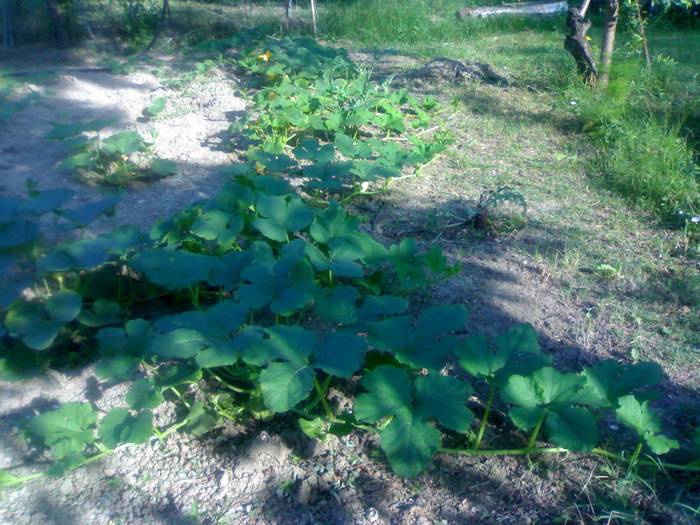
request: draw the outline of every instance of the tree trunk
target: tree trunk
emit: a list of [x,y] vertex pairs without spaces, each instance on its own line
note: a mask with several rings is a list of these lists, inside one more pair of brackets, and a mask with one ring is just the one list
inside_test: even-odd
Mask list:
[[645,26],[644,20],[643,20],[640,7],[639,0],[630,0],[631,6],[634,11],[634,13],[636,20],[637,30],[639,34],[641,40],[642,48],[647,68],[651,68],[651,59],[648,47],[648,42],[646,37]]
[[608,86],[610,69],[611,65],[619,11],[619,0],[606,0],[605,6],[604,23],[604,31],[601,49],[601,60],[600,72],[597,84],[599,88],[604,89]]
[[310,0],[310,5],[311,7],[313,26],[314,35],[316,38],[317,34],[317,26],[316,11],[315,0]]
[[564,45],[565,49],[573,56],[577,66],[578,72],[583,79],[585,83],[591,85],[595,84],[598,77],[598,72],[596,66],[586,34],[591,26],[591,21],[585,18],[585,13],[589,3],[585,1],[580,10],[577,8],[570,8],[568,12],[566,23],[572,33],[566,37]]
[[64,27],[64,22],[62,19],[56,0],[46,0],[48,11],[54,27],[56,41],[59,48],[67,48],[70,44],[70,38]]
[[293,0],[285,0],[285,27],[287,34],[290,30],[290,28],[291,20],[292,16]]
[[0,0],[0,15],[2,19],[2,26],[0,29],[2,32],[2,44],[4,48],[14,47],[17,41],[16,20],[14,14],[13,4],[14,0]]

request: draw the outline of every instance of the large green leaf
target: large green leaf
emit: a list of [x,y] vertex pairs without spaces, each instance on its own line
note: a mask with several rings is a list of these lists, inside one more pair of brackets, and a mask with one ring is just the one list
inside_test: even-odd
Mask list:
[[106,328],[99,331],[96,337],[102,358],[95,367],[95,373],[98,377],[106,379],[120,379],[128,378],[136,369],[144,356],[151,352],[154,335],[150,323],[141,319],[128,321],[124,328]]
[[264,152],[256,151],[250,159],[256,161],[272,172],[284,172],[292,168],[297,166],[297,163],[285,154],[275,154]]
[[113,196],[86,204],[77,208],[73,208],[61,211],[60,215],[73,223],[67,228],[81,228],[90,224],[100,216],[109,212],[121,201],[121,197]]
[[256,203],[256,210],[258,215],[253,221],[253,225],[266,237],[279,242],[287,242],[289,233],[301,231],[313,221],[313,212],[298,198],[285,197],[269,195],[264,195],[259,197]]
[[89,239],[81,239],[77,241],[60,245],[48,251],[44,257],[39,259],[38,266],[41,271],[48,272],[62,272],[70,270],[91,270],[108,261],[111,255],[122,255],[128,251],[146,242],[147,238],[134,226],[123,226],[108,233]]
[[661,425],[658,415],[649,407],[649,401],[639,402],[632,394],[618,398],[618,402],[619,406],[616,410],[617,419],[625,425],[635,430],[655,454],[663,454],[674,448],[680,447],[678,441],[671,439],[660,433]]
[[617,401],[620,397],[625,396],[644,386],[656,386],[661,380],[663,372],[661,367],[657,363],[649,362],[642,362],[624,366],[613,360],[604,360],[591,367],[584,369],[584,373],[589,383],[610,405],[617,406]]
[[469,384],[452,377],[432,373],[427,375],[416,377],[414,381],[415,397],[415,416],[427,419],[434,419],[447,428],[462,433],[466,432],[472,420],[472,414],[464,404],[468,397],[473,391]]
[[59,320],[52,318],[47,312],[44,306],[35,302],[16,302],[9,310],[5,319],[5,324],[11,337],[20,338],[30,348],[37,350],[43,350],[49,347],[53,342],[60,331],[64,323]]
[[291,409],[302,400],[306,398],[313,387],[313,382],[315,375],[311,367],[291,361],[270,363],[260,374],[260,385],[266,407],[275,412],[285,412]]
[[346,334],[333,332],[329,332],[325,336],[317,348],[313,364],[313,368],[318,368],[329,374],[339,377],[349,378],[359,369],[362,364],[362,359],[367,349],[367,345],[364,339],[353,334]]
[[346,277],[357,278],[363,276],[363,269],[361,265],[355,261],[361,258],[363,254],[354,244],[343,239],[334,239],[326,253],[317,247],[311,244],[307,245],[307,254],[310,260],[317,271],[329,271],[334,275],[338,277]]
[[332,323],[350,325],[354,323],[358,320],[358,308],[356,304],[359,297],[359,291],[355,288],[347,286],[340,286],[333,289],[321,289],[314,297],[314,313],[322,319]]
[[588,397],[578,397],[585,384],[585,378],[577,374],[563,374],[550,367],[545,367],[536,371],[530,376],[526,377],[517,375],[511,376],[501,392],[504,399],[509,403],[521,406],[538,406],[586,404]]
[[220,286],[229,291],[235,290],[243,281],[242,273],[247,267],[258,265],[270,268],[274,267],[276,262],[271,247],[267,242],[261,241],[256,241],[246,250],[242,252],[236,251],[231,251],[219,258],[214,258],[212,269],[207,282],[212,286]]
[[394,418],[381,433],[380,444],[396,474],[403,477],[413,477],[417,475],[426,467],[441,444],[441,437],[439,431],[431,424],[421,418]]
[[4,223],[0,223],[0,248],[14,248],[28,244],[39,239],[40,235],[39,228],[37,222],[18,217],[13,220]]
[[375,295],[367,295],[364,300],[357,313],[357,318],[353,323],[351,329],[357,333],[366,332],[370,323],[385,315],[395,315],[404,312],[408,309],[408,301],[402,297],[387,295],[373,296]]
[[374,161],[370,161],[354,160],[351,172],[353,174],[360,179],[364,181],[373,181],[378,178],[383,179],[389,179],[398,177],[402,174],[399,170],[378,164]]
[[545,425],[550,439],[559,446],[571,450],[591,451],[595,446],[598,439],[597,425],[596,419],[589,411],[584,408],[575,406],[565,406],[550,410]]
[[[260,382],[266,407],[276,412],[285,412],[307,397],[313,385],[315,374],[312,368],[318,368],[340,377],[349,377],[361,366],[361,358],[366,348],[363,340],[355,335],[328,333],[321,342],[317,341],[315,333],[300,327],[279,325],[266,329],[267,339],[253,335],[250,339],[243,356],[246,362],[258,366],[267,365],[260,375]],[[311,359],[315,352],[315,359]]]
[[64,290],[53,293],[47,300],[45,307],[48,314],[53,320],[62,323],[66,323],[75,319],[80,312],[82,305],[82,296],[75,292],[68,290]]
[[308,165],[303,168],[303,172],[304,176],[310,179],[306,184],[311,188],[325,190],[339,190],[350,183],[352,179],[351,169],[353,168],[353,162],[333,162],[319,163]]
[[545,366],[551,362],[550,358],[539,353],[539,347],[536,334],[531,325],[521,324],[510,329],[504,334],[492,339],[483,335],[474,335],[465,340],[455,351],[461,366],[472,375],[486,379],[494,386],[502,387],[512,375],[528,376],[536,370]]
[[59,478],[63,476],[68,472],[77,468],[85,464],[87,458],[84,455],[77,451],[71,451],[62,456],[55,456],[58,451],[58,445],[54,450],[54,457],[59,458],[53,461],[50,466],[46,471],[46,475],[50,477]]
[[60,272],[72,270],[77,270],[94,269],[107,261],[112,245],[110,241],[102,236],[90,239],[82,239],[65,245],[59,246],[48,251],[44,257],[39,260],[38,266],[41,271],[48,272]]
[[41,360],[36,352],[29,351],[25,348],[19,348],[19,345],[13,345],[13,347],[7,348],[0,342],[0,381],[12,382],[21,381],[37,376],[42,372]]
[[546,409],[540,406],[512,406],[508,413],[514,424],[523,431],[528,431],[532,429],[540,423],[542,417],[546,415]]
[[435,419],[447,427],[462,432],[467,429],[472,417],[464,405],[471,387],[457,380],[434,373],[417,377],[413,383],[406,372],[395,367],[383,365],[378,367],[364,376],[362,382],[368,392],[357,396],[355,404],[355,415],[358,420],[374,423],[385,417],[392,417],[391,421],[381,432],[381,445],[396,473],[406,477],[415,476],[426,466],[441,443],[440,434],[428,420]]
[[430,307],[422,312],[417,326],[412,328],[412,317],[404,316],[376,322],[369,324],[369,342],[378,349],[390,351],[401,362],[417,368],[426,368],[439,371],[444,365],[446,356],[452,353],[459,342],[454,336],[444,335],[449,332],[464,329],[467,312],[462,305]]
[[115,449],[119,444],[130,443],[138,444],[145,443],[151,436],[153,432],[153,413],[149,410],[143,410],[133,416],[127,408],[116,407],[110,410],[103,418],[100,422],[97,433],[103,444],[110,449]]
[[139,151],[144,151],[147,147],[147,145],[137,131],[124,131],[115,134],[107,138],[102,141],[102,147],[108,154],[117,154],[130,155]]
[[51,140],[63,140],[88,131],[98,131],[114,123],[117,119],[113,117],[106,117],[82,123],[75,123],[60,125],[55,124],[51,131],[50,130],[44,137]]
[[159,376],[156,382],[157,386],[161,388],[176,387],[183,384],[194,383],[198,382],[202,377],[202,369],[198,367],[195,367],[185,362],[178,362],[178,363],[170,367],[163,373]]
[[71,155],[63,159],[58,165],[59,169],[71,172],[82,169],[94,168],[96,161],[95,153],[90,151],[91,152],[82,152]]
[[335,157],[335,152],[332,144],[328,144],[321,146],[318,140],[308,137],[306,137],[301,140],[300,145],[293,149],[292,152],[297,159],[302,160],[310,160],[315,162],[326,163],[332,161]]
[[306,243],[298,239],[285,245],[279,260],[272,268],[260,265],[252,265],[242,272],[242,277],[246,281],[238,290],[237,297],[240,304],[248,308],[254,309],[269,305],[270,310],[276,314],[286,316],[291,315],[310,302],[316,289],[313,269],[304,254]]
[[316,343],[315,332],[296,326],[292,326],[276,325],[265,330],[269,336],[270,353],[268,360],[282,359],[288,361],[301,365],[305,365],[309,363],[309,359],[313,352]]
[[161,356],[169,358],[187,358],[195,356],[197,353],[207,347],[208,343],[208,335],[197,329],[183,328],[179,328],[166,333],[157,335],[154,339],[153,346],[153,351]]
[[97,414],[89,403],[69,402],[63,404],[56,410],[35,416],[29,421],[27,428],[33,433],[42,437],[47,445],[54,448],[54,456],[58,458],[64,457],[74,452],[79,454],[86,445],[94,442],[94,435],[93,426],[97,419]]
[[355,415],[358,420],[374,423],[384,417],[393,416],[411,420],[413,409],[412,405],[413,395],[411,382],[409,376],[402,370],[389,366],[380,366],[363,376],[362,384],[369,392],[357,396],[355,402]]
[[144,274],[150,281],[171,290],[179,290],[206,280],[215,262],[215,258],[205,255],[159,248],[151,248],[139,253],[130,261],[130,265],[137,271]]
[[19,208],[24,214],[29,215],[36,216],[57,210],[61,205],[75,196],[75,192],[71,190],[63,188],[57,188],[40,191],[30,199],[21,202]]
[[649,406],[649,401],[641,403],[632,395],[627,395],[619,399],[619,407],[616,411],[617,417],[620,422],[636,431],[641,436],[647,433],[655,433],[660,432],[661,428],[659,417]]
[[333,239],[350,237],[353,234],[359,231],[359,220],[355,217],[348,214],[344,208],[342,208],[336,200],[331,200],[326,208],[320,209],[315,212],[315,217],[310,229],[310,233],[313,239],[320,243],[329,244]]
[[183,431],[194,435],[200,435],[205,433],[212,429],[216,424],[216,418],[201,401],[195,401],[191,406],[188,414],[186,418],[186,423],[182,428]]
[[392,245],[389,250],[389,258],[398,277],[402,287],[406,289],[412,289],[424,286],[427,284],[424,261],[421,251],[417,245],[416,240],[410,237],[405,239],[398,245]]
[[160,391],[160,388],[156,387],[153,379],[140,379],[135,381],[126,396],[125,401],[135,410],[140,410],[145,408],[152,409],[160,405],[164,399]]
[[240,215],[235,215],[219,210],[215,209],[204,212],[191,227],[191,231],[197,235],[207,240],[218,240],[220,244],[230,247],[236,239],[236,235],[242,230],[244,224],[243,219]]
[[121,308],[118,303],[110,299],[96,299],[89,309],[83,308],[77,318],[80,323],[89,327],[99,327],[119,323],[121,316]]
[[360,141],[355,141],[350,137],[341,133],[336,133],[334,142],[335,146],[344,156],[355,159],[358,158],[370,158],[372,155],[372,148],[367,143]]
[[586,386],[584,377],[577,374],[563,374],[550,367],[537,369],[531,376],[511,375],[502,389],[501,394],[505,401],[514,405],[510,408],[509,415],[518,427],[527,431],[534,427],[545,417],[545,425],[551,440],[559,446],[575,450],[590,450],[595,446],[597,439],[596,420],[583,405],[595,405],[598,399]]

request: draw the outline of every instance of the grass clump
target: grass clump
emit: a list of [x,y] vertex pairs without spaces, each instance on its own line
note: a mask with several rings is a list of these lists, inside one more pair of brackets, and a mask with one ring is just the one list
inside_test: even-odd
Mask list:
[[373,46],[419,44],[424,45],[450,43],[461,43],[475,35],[518,31],[551,30],[562,25],[562,21],[557,17],[495,17],[491,19],[461,19],[457,13],[459,9],[476,5],[494,3],[482,1],[463,2],[451,0],[428,1],[424,0],[412,2],[409,10],[401,0],[376,0],[372,2],[363,2],[360,8],[357,2],[336,2],[329,4],[322,14],[321,28],[328,36],[347,39]]
[[700,208],[700,184],[693,150],[681,132],[687,119],[696,109],[696,102],[680,93],[673,75],[678,66],[671,60],[658,56],[651,68],[646,69],[630,62],[621,62],[616,66],[608,89],[601,93],[578,89],[569,94],[583,122],[583,129],[597,142],[598,150],[596,163],[599,172],[603,174],[607,185],[648,210],[666,217],[682,212],[686,214],[696,214]]

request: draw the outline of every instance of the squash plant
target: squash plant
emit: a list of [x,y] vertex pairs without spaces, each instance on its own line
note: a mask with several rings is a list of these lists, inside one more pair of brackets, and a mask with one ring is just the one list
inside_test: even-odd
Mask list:
[[[16,298],[6,311],[0,335],[0,375],[10,380],[43,366],[41,356],[74,341],[96,353],[95,375],[106,381],[133,381],[123,404],[100,417],[89,404],[68,403],[30,419],[24,430],[31,441],[48,449],[54,462],[46,473],[56,476],[101,457],[122,445],[135,444],[179,430],[196,435],[208,432],[221,419],[266,419],[283,412],[296,415],[302,431],[313,437],[356,430],[376,432],[390,465],[401,476],[416,476],[437,453],[480,454],[526,454],[583,450],[623,459],[598,446],[597,424],[608,412],[640,437],[631,461],[636,464],[644,447],[660,455],[679,445],[663,434],[648,391],[661,380],[661,370],[651,362],[624,366],[607,360],[579,373],[561,373],[550,366],[550,357],[541,354],[533,327],[522,324],[495,338],[475,335],[463,339],[467,310],[460,304],[411,309],[408,294],[456,273],[436,246],[424,254],[412,238],[387,247],[374,240],[335,198],[303,200],[284,178],[297,175],[326,196],[374,180],[395,177],[405,165],[426,163],[445,143],[424,141],[416,135],[402,147],[385,136],[425,124],[433,102],[417,102],[405,92],[373,87],[344,54],[290,36],[278,41],[253,39],[257,46],[240,62],[268,85],[255,98],[258,109],[241,129],[261,142],[249,152],[249,162],[227,168],[230,179],[215,197],[187,208],[153,227],[147,237],[132,227],[58,246],[39,254],[34,299]],[[65,195],[46,192],[23,204],[0,208],[0,239],[12,254],[36,238],[27,215],[58,209]],[[515,429],[529,433],[520,449],[485,449],[481,446],[490,415],[496,408],[508,414]],[[469,438],[473,415],[466,405],[475,381],[484,381],[490,389],[476,438]],[[331,386],[348,393],[347,380],[356,377],[364,391],[354,399],[354,410],[340,412],[327,397]],[[180,418],[163,427],[156,426],[153,412],[169,398],[181,405]],[[469,381],[445,375],[444,369],[456,361],[473,379]],[[0,470],[0,485],[14,485],[42,473],[19,477]],[[451,432],[465,448],[443,448],[443,431]],[[23,352],[36,358],[31,366],[20,366],[15,358]],[[85,124],[60,132],[68,138],[83,132]],[[668,468],[700,470],[700,466],[661,464]],[[537,446],[544,436],[554,447]],[[87,125],[100,130],[102,121]]]
[[[438,104],[431,96],[420,102],[405,89],[391,90],[388,85],[377,85],[341,52],[299,37],[286,37],[280,41],[270,39],[260,42],[245,53],[239,64],[259,78],[264,87],[252,97],[252,110],[243,120],[233,123],[229,130],[232,134],[241,134],[258,144],[249,150],[248,157],[261,171],[282,173],[291,177],[301,177],[312,194],[336,194],[343,191],[349,191],[349,197],[367,190],[370,183],[383,179],[385,187],[392,178],[400,177],[405,166],[415,166],[416,170],[429,162],[446,147],[450,140],[446,133],[435,134],[429,142],[418,135],[425,133]],[[409,132],[416,133],[405,140],[406,148],[387,138]]]
[[72,172],[79,179],[89,184],[100,184],[112,186],[123,186],[137,179],[152,176],[163,177],[177,173],[177,167],[173,161],[152,157],[150,149],[153,144],[147,143],[136,131],[123,131],[103,138],[98,133],[87,136],[88,132],[97,132],[114,122],[114,119],[105,118],[77,124],[56,125],[45,135],[48,139],[64,141],[64,148],[71,154],[59,164],[59,168]]

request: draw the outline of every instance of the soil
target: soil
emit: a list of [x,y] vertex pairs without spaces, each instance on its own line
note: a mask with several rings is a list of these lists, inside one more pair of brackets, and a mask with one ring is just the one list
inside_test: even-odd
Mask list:
[[[0,523],[8,525],[154,523],[309,524],[415,524],[591,522],[600,519],[627,519],[663,523],[692,521],[641,484],[631,484],[624,493],[629,512],[602,516],[599,509],[621,505],[614,494],[621,480],[600,459],[581,454],[540,457],[457,457],[440,454],[422,475],[408,480],[395,476],[383,458],[375,435],[357,433],[316,442],[303,436],[294,420],[279,418],[272,422],[220,427],[200,438],[177,433],[141,446],[129,446],[58,479],[40,478],[0,493]],[[184,88],[170,89],[164,81],[168,71],[188,71],[183,57],[158,57],[158,67],[144,65],[127,74],[72,71],[22,88],[41,95],[0,127],[0,189],[5,196],[25,196],[27,179],[35,180],[40,189],[66,187],[78,192],[77,204],[104,198],[101,190],[84,186],[56,167],[65,155],[60,144],[43,138],[54,124],[110,117],[117,119],[104,133],[135,129],[146,139],[155,131],[154,154],[177,163],[179,173],[145,186],[126,188],[113,216],[102,218],[89,227],[88,236],[125,224],[135,224],[145,231],[156,222],[202,198],[212,197],[227,177],[219,169],[239,159],[225,147],[226,129],[246,110],[239,79],[224,66],[191,78]],[[469,331],[497,335],[519,322],[534,324],[543,346],[560,368],[576,370],[601,358],[620,357],[623,350],[611,346],[613,328],[601,322],[582,340],[580,324],[588,309],[563,292],[545,269],[518,247],[529,242],[527,231],[496,235],[435,227],[425,218],[473,202],[451,186],[438,169],[427,169],[424,176],[396,182],[385,195],[356,202],[356,212],[366,216],[372,232],[381,241],[396,242],[407,236],[415,236],[426,248],[437,242],[451,261],[462,266],[458,277],[422,292],[420,300],[434,304],[465,304],[470,312]],[[44,461],[23,442],[15,422],[64,401],[90,401],[102,412],[119,405],[128,385],[99,382],[89,368],[72,372],[52,372],[43,377],[20,383],[0,383],[0,469],[14,468],[13,473],[31,472]],[[52,63],[62,68],[90,66],[87,60],[53,52],[33,50],[0,61],[0,69],[14,71],[41,69]],[[668,395],[690,396],[697,387],[696,374],[675,377]],[[376,65],[377,75],[397,67],[415,71],[422,64],[393,56]],[[489,445],[510,446],[507,436],[514,433],[504,420],[485,437]],[[161,95],[167,98],[166,112],[153,119],[144,118],[142,110]],[[493,97],[518,87],[483,86]],[[673,409],[679,398],[668,399],[668,419],[683,417]],[[488,137],[480,142],[476,130],[473,151],[489,147]],[[62,239],[47,229],[48,243]],[[158,413],[163,421],[173,414]]]

